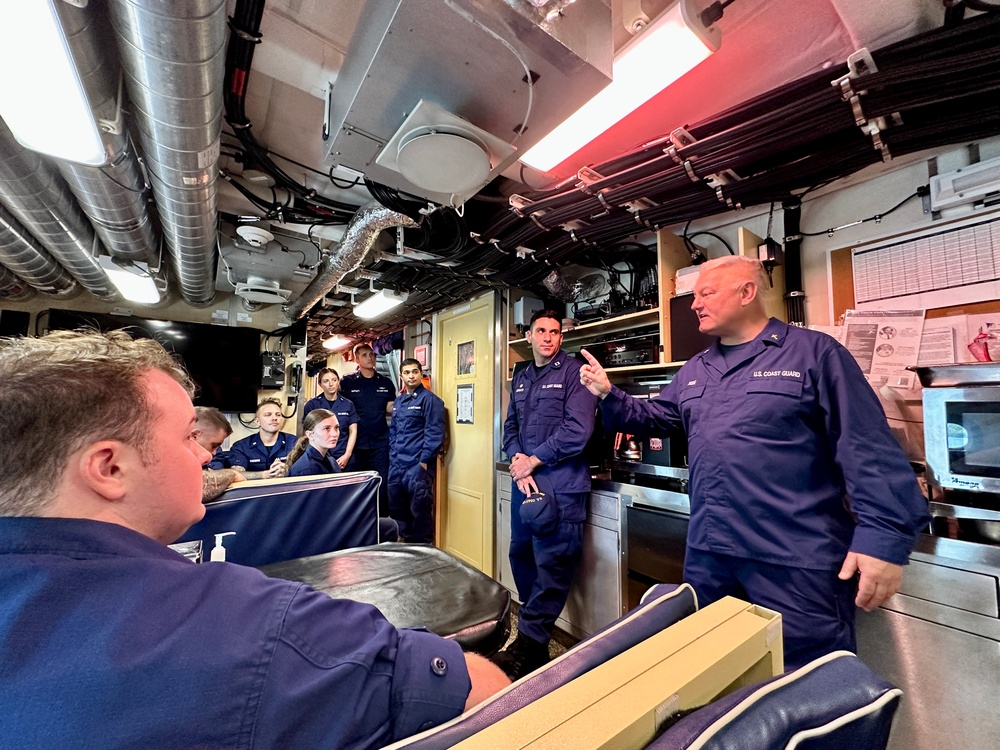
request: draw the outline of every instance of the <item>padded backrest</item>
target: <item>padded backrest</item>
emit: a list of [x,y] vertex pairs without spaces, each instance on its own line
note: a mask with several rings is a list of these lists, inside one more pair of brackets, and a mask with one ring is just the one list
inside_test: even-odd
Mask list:
[[902,692],[874,673],[851,652],[837,651],[819,658],[795,671],[739,690],[685,716],[647,746],[647,750],[810,750],[878,749],[886,747],[893,717]]
[[226,561],[255,567],[354,547],[372,545],[378,542],[377,492],[381,480],[376,472],[355,472],[241,483],[231,487],[216,501],[206,505],[205,517],[186,532],[178,541],[202,540],[204,560],[208,560],[215,534],[234,530],[236,535],[225,537]]
[[449,722],[391,745],[389,749],[428,750],[449,748],[485,728],[648,638],[697,610],[697,600],[693,589],[687,584],[659,584],[649,589],[638,607],[538,670],[516,682],[492,698]]

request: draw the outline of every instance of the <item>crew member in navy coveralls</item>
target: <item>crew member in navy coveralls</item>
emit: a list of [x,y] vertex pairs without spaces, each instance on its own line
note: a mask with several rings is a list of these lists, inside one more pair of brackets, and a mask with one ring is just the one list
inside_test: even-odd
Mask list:
[[398,524],[401,537],[407,542],[430,543],[434,542],[434,491],[437,457],[443,445],[445,433],[444,402],[422,384],[422,367],[416,359],[408,358],[401,363],[401,375],[405,390],[395,399],[390,434],[389,507],[390,515]]
[[289,477],[323,474],[338,473],[342,470],[337,462],[332,459],[332,453],[339,440],[340,433],[339,422],[335,414],[325,409],[313,409],[303,420],[304,436],[298,440],[290,452],[286,461]]
[[354,404],[359,418],[356,444],[354,449],[353,462],[349,468],[353,471],[371,470],[378,472],[382,479],[379,491],[379,516],[388,516],[389,434],[386,418],[392,411],[392,405],[397,391],[392,381],[376,372],[376,359],[372,347],[367,344],[360,344],[354,347],[354,356],[359,368],[356,372],[345,375],[341,381],[341,392]]
[[339,374],[333,368],[322,368],[318,374],[319,384],[323,392],[305,403],[303,417],[307,417],[312,410],[319,408],[325,409],[336,415],[339,427],[340,437],[330,456],[342,469],[348,469],[356,445],[359,418],[353,403],[348,399],[340,395],[341,384]]
[[759,293],[768,282],[760,262],[737,255],[704,263],[695,287],[693,305],[701,330],[720,340],[685,364],[658,397],[645,403],[611,386],[606,374],[590,353],[579,377],[601,400],[602,419],[606,428],[642,435],[658,435],[684,429],[689,445],[691,515],[683,577],[695,587],[701,606],[731,594],[782,613],[786,669],[793,669],[836,648],[855,651],[855,606],[872,611],[896,593],[917,535],[929,520],[927,506],[906,457],[889,430],[880,402],[851,355],[829,335],[787,325],[766,315]]
[[286,458],[296,441],[295,436],[281,431],[284,421],[280,402],[273,398],[264,398],[257,407],[255,419],[259,427],[258,433],[236,441],[231,447],[226,457],[227,466],[242,471],[247,479],[275,478],[285,476],[287,472]]
[[[553,310],[543,310],[532,315],[526,337],[532,348],[533,361],[514,376],[509,410],[504,424],[503,447],[511,462],[512,489],[510,563],[521,603],[518,615],[518,635],[511,645],[493,659],[514,680],[548,662],[548,645],[555,622],[565,604],[580,562],[587,497],[591,487],[588,459],[582,454],[595,426],[596,399],[580,382],[581,363],[560,350],[562,339],[560,316]],[[531,494],[541,491],[544,497]]]
[[11,340],[0,348],[0,430],[24,439],[10,449],[0,471],[0,747],[38,750],[154,748],[378,748],[450,719],[508,684],[501,671],[480,656],[463,654],[457,643],[424,631],[396,629],[371,605],[329,597],[301,583],[269,578],[256,569],[224,562],[194,563],[165,546],[203,517],[201,466],[212,457],[194,438],[193,383],[158,343],[148,339],[133,341],[124,333],[57,332],[43,337]]

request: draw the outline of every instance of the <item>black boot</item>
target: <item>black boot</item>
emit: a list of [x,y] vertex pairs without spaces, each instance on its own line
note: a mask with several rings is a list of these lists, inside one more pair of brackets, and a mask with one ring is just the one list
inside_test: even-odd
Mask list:
[[492,661],[504,671],[511,680],[515,681],[539,668],[550,661],[548,644],[541,643],[519,632],[513,642],[505,649],[492,657]]

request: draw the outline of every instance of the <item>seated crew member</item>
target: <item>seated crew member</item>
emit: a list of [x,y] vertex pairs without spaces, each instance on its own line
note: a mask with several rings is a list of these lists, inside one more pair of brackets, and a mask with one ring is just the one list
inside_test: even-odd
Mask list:
[[354,468],[348,465],[352,459],[357,438],[359,418],[353,402],[340,394],[341,386],[339,374],[333,368],[323,368],[318,373],[319,383],[323,392],[306,402],[302,416],[307,417],[312,410],[319,408],[326,409],[337,416],[341,436],[330,456],[343,469]]
[[434,542],[434,488],[438,455],[443,444],[445,432],[444,403],[440,398],[425,388],[422,383],[422,367],[416,359],[408,358],[401,363],[401,374],[405,391],[395,399],[390,435],[389,506],[390,514],[398,523],[401,535],[407,542],[430,543]]
[[[215,463],[215,456],[228,436],[232,434],[232,427],[222,412],[213,407],[199,406],[195,408],[197,420],[193,434],[195,441],[213,455],[213,463]],[[232,484],[245,481],[246,477],[235,469],[221,468],[224,464],[219,462],[219,468],[214,468],[211,463],[203,472],[203,502],[214,500]]]
[[[288,476],[293,477],[337,473],[341,471],[340,465],[331,458],[339,437],[339,421],[336,415],[325,409],[314,409],[303,420],[304,436],[297,441],[287,459]],[[397,523],[392,518],[378,517],[379,540],[383,542],[390,541],[397,541],[399,535]]]
[[382,479],[379,491],[379,515],[390,516],[388,508],[389,442],[387,416],[391,413],[396,391],[395,385],[386,377],[376,372],[376,356],[370,344],[358,344],[353,351],[358,367],[356,372],[345,375],[341,381],[342,393],[354,404],[359,418],[356,444],[353,455],[352,471],[370,470],[378,472]]
[[287,468],[285,461],[288,454],[296,441],[295,436],[281,431],[284,421],[280,402],[274,398],[265,398],[259,404],[256,411],[255,420],[259,427],[258,433],[237,441],[232,445],[227,458],[228,467],[242,472],[246,479],[261,479],[281,477],[285,475]]
[[313,409],[303,420],[304,436],[298,440],[290,452],[286,461],[288,468],[287,475],[291,477],[321,474],[339,473],[341,469],[340,465],[331,459],[331,453],[339,439],[339,424],[336,415],[325,409]]
[[370,605],[331,598],[299,583],[269,578],[253,568],[226,563],[195,564],[164,546],[202,518],[201,468],[212,456],[193,439],[196,418],[190,399],[193,384],[177,363],[154,340],[131,340],[125,333],[56,332],[44,337],[12,339],[0,346],[0,431],[21,436],[0,466],[0,598],[0,746],[48,750],[81,749],[258,747],[263,748],[377,748],[449,719],[508,684],[500,672],[478,655],[463,654],[456,643],[426,632],[394,628]]

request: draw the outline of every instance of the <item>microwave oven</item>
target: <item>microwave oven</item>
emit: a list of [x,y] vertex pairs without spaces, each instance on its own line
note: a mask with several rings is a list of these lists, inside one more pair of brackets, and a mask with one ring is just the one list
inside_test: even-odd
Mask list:
[[924,419],[925,457],[930,478],[941,487],[984,492],[1000,492],[1000,384],[963,387],[939,387],[925,388],[922,395]]

